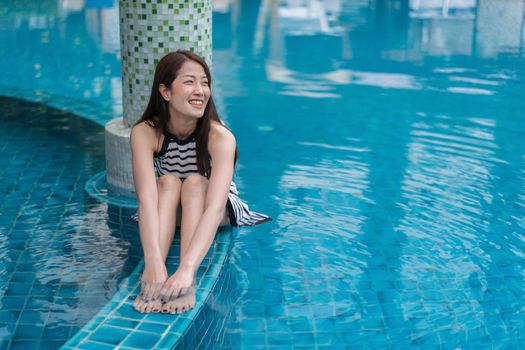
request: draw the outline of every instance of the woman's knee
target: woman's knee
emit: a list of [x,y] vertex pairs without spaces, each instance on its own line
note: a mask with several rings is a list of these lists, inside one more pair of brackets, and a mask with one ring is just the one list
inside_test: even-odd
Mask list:
[[159,191],[180,191],[181,185],[182,185],[182,181],[177,177],[171,174],[166,174],[161,176],[160,176],[157,182],[157,184]]
[[183,198],[187,193],[187,195],[198,194],[205,194],[207,190],[209,181],[207,178],[199,174],[192,174],[183,181],[182,188],[182,192]]

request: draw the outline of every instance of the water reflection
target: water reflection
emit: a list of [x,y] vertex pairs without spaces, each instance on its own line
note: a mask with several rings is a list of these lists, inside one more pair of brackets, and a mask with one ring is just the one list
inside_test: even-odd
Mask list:
[[[292,1],[228,2],[217,16],[214,38],[219,46],[214,57],[229,57],[230,66],[219,61],[215,69],[221,89],[229,92],[221,102],[237,135],[241,155],[239,172],[247,189],[264,188],[253,196],[255,202],[277,213],[274,225],[244,233],[234,240],[244,259],[236,259],[236,268],[244,274],[241,289],[249,296],[235,309],[233,322],[226,329],[232,347],[251,344],[255,339],[270,345],[303,343],[334,347],[453,348],[490,344],[510,348],[523,347],[521,314],[523,287],[523,184],[524,154],[522,117],[515,111],[523,109],[523,44],[514,33],[524,30],[523,18],[516,19],[523,11],[523,1],[447,1]],[[497,26],[491,37],[485,35],[488,28]],[[265,140],[262,147],[255,139]]]
[[9,1],[0,1],[0,39],[2,43],[0,50],[0,67],[4,67],[4,73],[0,78],[0,94],[11,96],[23,96],[32,100],[37,100],[44,96],[57,96],[51,99],[55,105],[60,105],[59,99],[68,98],[65,109],[71,109],[71,104],[78,105],[83,101],[97,102],[102,114],[121,114],[120,50],[118,28],[118,3],[113,1],[67,1],[44,1],[30,5]]
[[[0,205],[0,242],[3,267],[0,271],[0,304],[2,308],[0,323],[0,346],[14,348],[26,341],[54,342],[52,348],[58,347],[83,326],[116,292],[122,279],[128,276],[140,259],[141,254],[136,223],[121,218],[130,216],[102,203],[94,202],[84,191],[84,184],[91,176],[103,168],[103,128],[80,118],[43,106],[6,98],[1,98],[3,127],[0,133],[3,151],[0,161],[0,191],[2,198]],[[23,327],[32,328],[32,333],[22,332]]]
[[[395,68],[379,63],[384,61],[426,64],[433,57],[471,56],[485,59],[494,58],[502,54],[522,56],[524,44],[523,34],[525,23],[522,15],[524,4],[523,0],[505,1],[411,1],[408,6],[404,1],[371,1],[353,2],[331,1],[261,1],[257,13],[257,22],[252,41],[254,56],[265,56],[266,75],[268,80],[284,84],[281,93],[289,95],[317,98],[341,97],[334,85],[343,84],[362,84],[390,88],[421,88],[418,75],[407,74],[405,66]],[[448,92],[466,94],[493,94],[490,90],[467,87],[451,87]],[[358,71],[340,68],[347,66],[360,67]],[[234,27],[239,16],[230,18]]]

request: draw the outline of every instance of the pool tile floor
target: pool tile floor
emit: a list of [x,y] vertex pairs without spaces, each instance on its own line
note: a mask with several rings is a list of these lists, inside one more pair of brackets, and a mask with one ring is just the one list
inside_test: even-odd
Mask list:
[[[135,298],[140,292],[140,279],[143,268],[143,260],[123,283],[120,289],[108,303],[75,335],[61,348],[65,350],[78,349],[172,349],[184,341],[188,344],[195,341],[191,334],[186,334],[195,317],[202,309],[216,282],[227,255],[230,244],[231,227],[220,228],[212,246],[203,261],[197,273],[197,301],[195,307],[189,312],[179,315],[163,314],[159,313],[142,314],[135,311],[132,305]],[[172,246],[167,261],[168,273],[174,273],[178,260],[178,253],[180,249],[180,241],[176,240]]]

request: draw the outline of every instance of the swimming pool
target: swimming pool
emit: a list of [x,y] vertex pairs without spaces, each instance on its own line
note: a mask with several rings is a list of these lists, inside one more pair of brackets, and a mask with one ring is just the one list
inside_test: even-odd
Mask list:
[[267,227],[242,230],[235,236],[231,262],[238,274],[240,297],[226,326],[223,347],[236,349],[297,348],[423,348],[524,348],[524,303],[525,173],[524,78],[522,1],[461,2],[465,7],[450,8],[446,18],[441,8],[410,8],[403,2],[311,2],[309,6],[280,5],[266,10],[262,4],[241,5],[237,23],[233,14],[220,16],[214,25],[235,29],[216,40],[214,53],[216,80],[227,96],[222,103],[237,134],[241,157],[240,177],[247,180],[248,200],[270,209],[276,220]]
[[93,201],[84,191],[84,183],[104,166],[103,139],[103,128],[97,124],[49,107],[16,99],[0,97],[2,127],[0,133],[2,156],[0,160],[0,188],[2,199],[0,207],[0,230],[2,263],[0,273],[0,343],[2,349],[36,349],[57,348],[78,331],[117,291],[121,282],[136,266],[142,254],[135,224],[122,220],[118,208],[108,208],[108,204]]
[[[215,341],[215,348],[247,349],[442,348],[521,348],[525,346],[524,288],[525,214],[525,127],[523,123],[525,75],[523,59],[523,1],[457,1],[447,9],[397,1],[339,2],[335,1],[275,2],[272,9],[265,1],[219,2],[214,11],[214,71],[219,107],[237,136],[240,158],[236,176],[239,189],[256,210],[270,214],[275,220],[262,226],[234,231],[227,272],[232,278],[233,296],[217,294],[214,306],[225,321],[223,332]],[[40,29],[17,28],[43,48],[50,43],[59,48],[37,57],[48,70],[45,83],[39,84],[34,71],[24,80],[17,80],[13,69],[0,83],[4,95],[14,87],[25,97],[55,101],[54,95],[73,113],[82,105],[98,118],[119,113],[118,77],[119,71],[114,49],[105,49],[91,25],[79,25],[103,10],[84,9],[48,23],[66,23],[68,35],[62,35],[57,24]],[[6,29],[1,35],[20,59],[1,57],[1,67],[14,66],[26,73],[36,58],[10,40]],[[60,57],[48,55],[62,51],[81,72],[52,81]],[[48,22],[28,19],[27,24]],[[84,69],[92,61],[92,70]]]

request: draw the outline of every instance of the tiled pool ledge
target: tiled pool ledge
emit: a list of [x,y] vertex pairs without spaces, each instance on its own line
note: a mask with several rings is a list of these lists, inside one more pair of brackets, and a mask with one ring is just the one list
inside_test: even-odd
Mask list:
[[[136,296],[140,291],[140,279],[143,266],[143,260],[128,278],[124,280],[119,290],[107,304],[73,337],[60,349],[186,349],[197,348],[203,339],[195,339],[195,320],[202,312],[218,279],[229,249],[231,228],[227,227],[218,231],[214,242],[197,273],[197,282],[196,305],[191,311],[179,315],[163,314],[159,313],[141,314],[134,310],[132,304]],[[168,270],[170,274],[174,273],[177,266],[180,241],[176,240],[172,246],[167,261]]]
[[[206,305],[217,282],[229,250],[231,233],[231,226],[219,228],[213,244],[203,261],[197,273],[197,282],[196,305],[191,311],[179,315],[163,314],[159,313],[141,314],[135,311],[132,306],[134,300],[140,291],[140,280],[143,267],[142,260],[129,277],[124,280],[119,290],[112,298],[77,334],[70,339],[61,349],[190,349],[205,347],[204,340],[209,341],[210,337],[202,337],[203,331],[207,334],[220,331],[209,327],[209,305]],[[121,208],[136,208],[136,201],[130,198],[108,194],[104,171],[93,176],[85,185],[86,192],[92,197],[100,201],[105,201],[114,206]],[[180,248],[180,240],[176,237],[167,260],[168,274],[174,273],[177,267]],[[129,211],[118,211],[123,215]]]
[[86,182],[85,187],[85,191],[92,197],[99,201],[109,202],[108,203],[119,207],[137,209],[137,204],[136,199],[111,193],[109,193],[107,189],[106,176],[106,170],[98,173],[93,176]]

